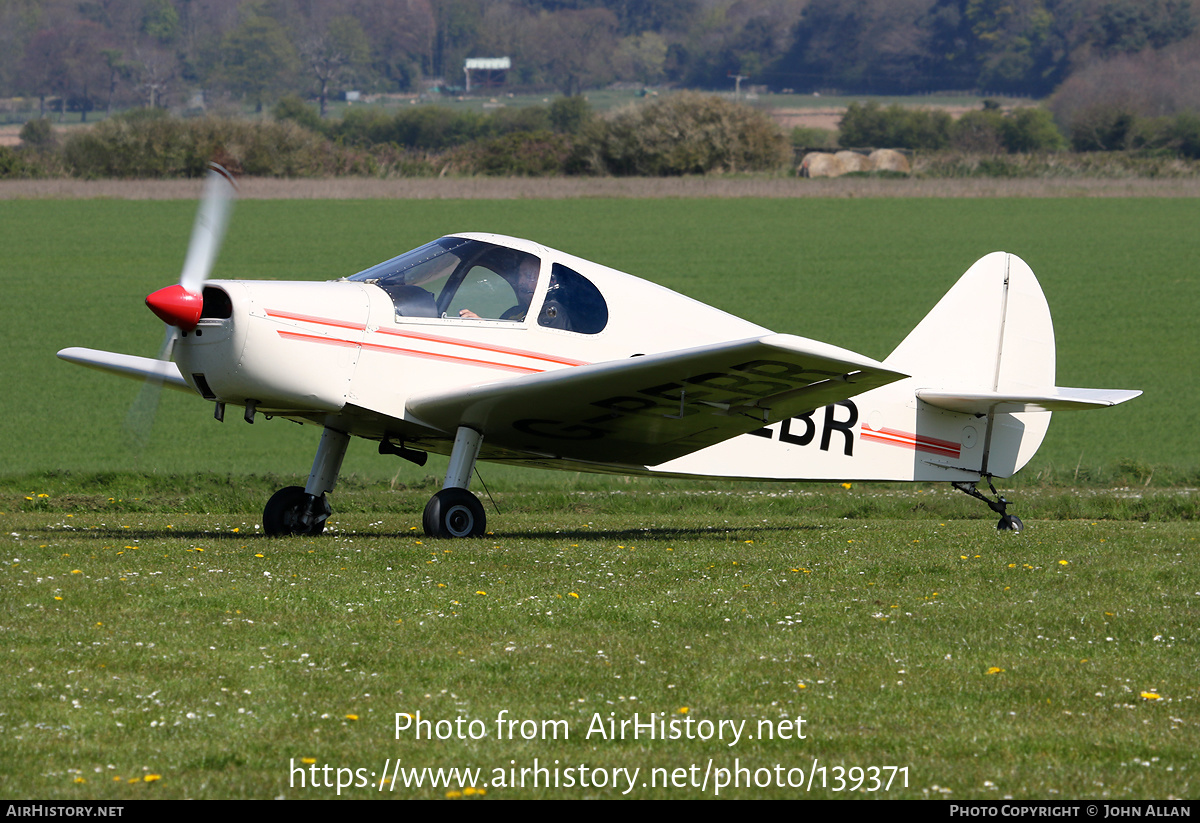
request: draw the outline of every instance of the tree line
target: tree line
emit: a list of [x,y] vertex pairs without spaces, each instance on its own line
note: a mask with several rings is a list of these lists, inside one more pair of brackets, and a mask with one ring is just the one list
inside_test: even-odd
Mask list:
[[28,96],[81,113],[133,106],[182,108],[228,100],[264,107],[291,93],[316,101],[323,114],[328,99],[345,90],[400,93],[462,86],[464,58],[510,56],[509,87],[556,90],[567,95],[617,82],[722,90],[732,88],[736,76],[772,91],[870,93],[909,93],[966,89],[1043,97],[1082,71],[1147,54],[1157,54],[1191,38],[1198,26],[1191,0],[817,0],[5,0],[0,3],[0,97]]

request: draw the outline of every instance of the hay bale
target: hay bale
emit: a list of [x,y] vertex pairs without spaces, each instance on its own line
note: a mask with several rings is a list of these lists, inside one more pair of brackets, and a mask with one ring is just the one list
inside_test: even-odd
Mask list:
[[911,166],[907,157],[901,152],[891,149],[877,149],[871,153],[869,158],[875,170],[898,172],[905,174],[911,174]]
[[800,166],[800,176],[812,178],[835,177],[845,174],[846,170],[836,156],[822,152],[810,152],[804,157]]
[[843,150],[834,155],[842,164],[846,173],[853,172],[867,172],[873,170],[870,159],[866,156],[857,152]]

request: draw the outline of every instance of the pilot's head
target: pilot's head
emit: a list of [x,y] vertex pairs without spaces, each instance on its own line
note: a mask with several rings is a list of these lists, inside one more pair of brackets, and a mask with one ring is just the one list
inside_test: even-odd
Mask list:
[[509,281],[517,295],[524,304],[528,302],[536,288],[540,266],[537,258],[522,255],[515,272],[508,277]]

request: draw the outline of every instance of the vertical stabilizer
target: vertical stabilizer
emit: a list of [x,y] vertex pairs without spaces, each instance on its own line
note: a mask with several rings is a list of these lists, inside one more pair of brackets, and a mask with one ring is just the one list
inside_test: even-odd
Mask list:
[[[934,392],[951,391],[1010,396],[1023,396],[1051,391],[1055,384],[1055,347],[1053,325],[1045,296],[1029,265],[1014,255],[997,251],[984,257],[972,266],[884,362],[890,368],[914,375],[912,388]],[[991,412],[986,417],[978,471],[1008,477],[1028,462],[1042,442],[1050,421],[1049,412]]]

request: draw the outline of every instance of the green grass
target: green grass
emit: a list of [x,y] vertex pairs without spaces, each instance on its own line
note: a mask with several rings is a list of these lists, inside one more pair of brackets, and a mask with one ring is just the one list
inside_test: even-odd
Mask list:
[[[719,767],[870,767],[907,767],[907,785],[857,796],[957,799],[1194,797],[1196,793],[1196,526],[1178,522],[1038,521],[1023,536],[1001,535],[979,520],[841,519],[784,504],[597,505],[586,498],[551,508],[525,494],[507,497],[504,535],[466,542],[431,541],[417,534],[421,495],[408,493],[408,512],[339,514],[323,538],[274,540],[256,536],[254,516],[133,511],[3,513],[5,678],[0,679],[0,790],[5,796],[58,799],[331,797],[337,788],[301,788],[288,780],[292,762],[380,772],[389,757],[407,767],[479,767],[494,782],[493,769],[551,764],[640,770]],[[804,721],[804,740],[608,740],[586,733],[596,719],[631,719],[635,713],[665,719],[759,724]],[[479,721],[480,739],[419,740],[395,729],[397,712],[430,720]],[[566,723],[570,739],[499,739],[494,722],[505,709],[511,719]],[[501,788],[490,783],[487,797],[621,797],[617,789]],[[826,789],[726,788],[723,797],[841,797],[828,770]],[[708,789],[636,787],[629,797],[712,797]],[[389,797],[443,797],[448,789],[397,788]],[[380,797],[360,784],[342,796]]]

